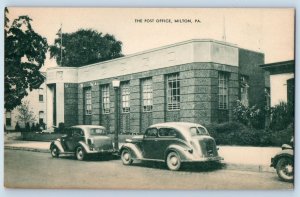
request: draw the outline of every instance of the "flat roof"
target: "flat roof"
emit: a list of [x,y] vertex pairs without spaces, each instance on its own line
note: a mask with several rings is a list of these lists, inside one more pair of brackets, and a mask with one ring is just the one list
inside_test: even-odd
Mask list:
[[271,63],[267,64],[260,65],[261,68],[265,70],[270,72],[271,75],[280,74],[290,73],[294,73],[295,71],[295,60],[287,60],[289,61],[284,61]]

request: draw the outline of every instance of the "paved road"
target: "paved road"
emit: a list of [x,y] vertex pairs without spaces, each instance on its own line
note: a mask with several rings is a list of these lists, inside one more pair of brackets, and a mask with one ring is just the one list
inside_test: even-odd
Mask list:
[[52,158],[48,153],[31,152],[19,150],[5,150],[5,168],[4,179],[6,187],[27,188],[82,188],[129,189],[289,189],[293,188],[293,184],[279,181],[275,173],[261,173],[241,171],[225,170],[219,167],[215,167],[211,168],[199,166],[186,166],[182,171],[174,172],[167,170],[163,164],[157,163],[136,163],[132,166],[123,166],[120,160],[109,158],[102,159],[100,158],[93,158],[88,161],[77,161],[72,157]]

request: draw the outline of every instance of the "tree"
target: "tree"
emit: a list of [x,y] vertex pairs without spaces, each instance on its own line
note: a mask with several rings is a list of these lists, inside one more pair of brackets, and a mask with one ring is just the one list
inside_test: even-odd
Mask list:
[[8,11],[6,7],[5,12],[5,71],[4,75],[5,85],[4,105],[5,109],[11,111],[17,106],[21,104],[21,100],[28,95],[28,90],[31,91],[34,89],[38,89],[40,85],[44,82],[45,77],[41,74],[39,70],[44,63],[46,57],[46,53],[48,49],[47,40],[35,32],[32,28],[31,23],[32,19],[27,16],[20,16],[14,20],[10,27],[8,24],[9,20],[7,16]]
[[108,34],[102,35],[102,33],[95,30],[89,29],[79,29],[78,31],[71,33],[61,33],[61,28],[58,32],[58,38],[55,39],[54,45],[50,46],[50,58],[55,58],[58,65],[68,67],[79,67],[84,65],[91,64],[112,59],[124,56],[121,53],[122,49],[122,42],[115,39],[113,35]]
[[31,122],[34,122],[36,119],[35,114],[34,116],[33,110],[32,112],[29,108],[29,102],[27,101],[23,101],[21,105],[17,107],[18,112],[18,116],[16,118],[26,126]]

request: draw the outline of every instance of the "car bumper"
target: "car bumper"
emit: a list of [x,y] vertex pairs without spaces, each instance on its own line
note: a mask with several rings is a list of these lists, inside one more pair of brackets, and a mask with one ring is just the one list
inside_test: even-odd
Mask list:
[[218,156],[216,157],[212,157],[202,158],[191,160],[182,160],[182,162],[210,162],[213,161],[211,162],[216,161],[220,161],[225,159],[223,158]]
[[112,149],[106,150],[100,149],[102,150],[87,150],[86,153],[91,154],[112,154],[117,152],[119,151]]

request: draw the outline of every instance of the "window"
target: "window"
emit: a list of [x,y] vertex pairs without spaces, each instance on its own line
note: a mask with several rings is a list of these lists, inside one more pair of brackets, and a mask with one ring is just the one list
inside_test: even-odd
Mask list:
[[89,130],[89,134],[92,136],[101,136],[106,135],[106,133],[105,129],[99,128],[90,128]]
[[219,72],[218,80],[219,94],[218,92],[219,102],[219,109],[227,109],[228,107],[228,82],[229,78],[228,73],[224,72]]
[[121,86],[121,96],[122,96],[121,100],[122,110],[123,113],[127,113],[130,112],[130,89],[129,85],[130,86],[129,82],[124,82]]
[[92,103],[91,92],[91,88],[87,88],[84,90],[85,106],[85,114],[87,115],[91,115],[92,113]]
[[170,128],[160,128],[159,131],[159,136],[162,137],[176,137],[176,131],[174,129]]
[[40,94],[39,97],[39,101],[42,102],[44,101],[43,97],[44,96]]
[[103,114],[107,114],[110,113],[110,98],[109,89],[109,85],[107,84],[108,85],[104,85],[101,87],[102,97],[102,110]]
[[176,110],[180,109],[180,85],[179,74],[177,73],[175,74],[173,74],[167,75],[167,106],[168,110]]
[[8,111],[6,113],[6,126],[11,126],[11,113],[12,112]]
[[44,111],[39,111],[39,124],[40,124],[44,123]]
[[157,137],[157,129],[155,128],[150,128],[146,130],[145,136],[148,137]]
[[191,136],[204,135],[208,135],[208,134],[207,130],[203,127],[192,127],[191,126],[190,131]]
[[153,103],[153,93],[152,84],[152,80],[153,79],[150,78],[142,80],[142,101],[143,111],[146,112],[150,112],[152,111]]
[[84,132],[80,129],[74,128],[73,131],[73,137],[83,137],[84,136]]
[[243,105],[248,107],[249,105],[248,92],[249,88],[248,81],[248,76],[242,75],[240,77],[240,91],[241,99],[240,97],[241,102]]

